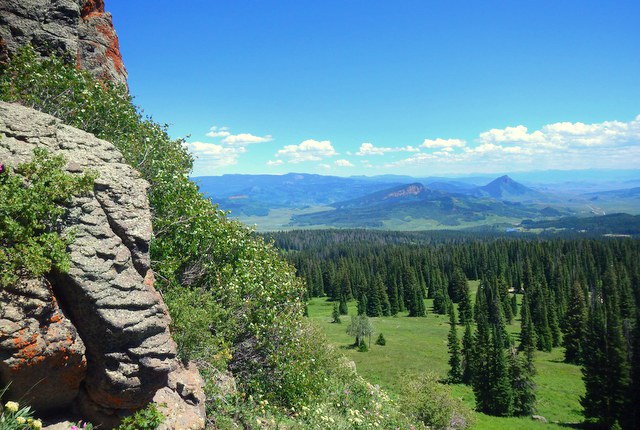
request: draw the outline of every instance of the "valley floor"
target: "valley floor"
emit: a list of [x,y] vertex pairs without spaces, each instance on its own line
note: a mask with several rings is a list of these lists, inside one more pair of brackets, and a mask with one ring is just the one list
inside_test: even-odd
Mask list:
[[[371,383],[378,384],[392,395],[399,395],[402,391],[401,381],[403,376],[432,371],[444,378],[448,368],[447,336],[449,329],[448,316],[432,314],[432,300],[426,300],[428,315],[424,318],[411,318],[404,316],[370,318],[376,331],[372,338],[373,344],[368,352],[362,353],[350,347],[354,339],[345,333],[350,317],[343,315],[341,324],[331,324],[333,303],[323,298],[314,298],[309,303],[309,314],[311,321],[325,333],[331,343],[356,364],[358,372]],[[585,393],[580,367],[563,362],[563,349],[557,348],[552,353],[536,352],[537,414],[548,419],[548,425],[528,417],[516,418],[493,417],[476,412],[476,424],[473,428],[478,430],[513,429],[538,429],[579,428],[583,418],[581,413],[580,396]],[[452,387],[453,395],[463,400],[469,407],[474,408],[474,397],[470,386],[456,385]],[[374,345],[379,332],[383,333],[386,340],[386,346]],[[513,333],[519,333],[520,323],[518,318],[509,328]],[[349,304],[350,314],[355,314],[355,302]],[[477,288],[477,281],[470,281],[472,292]],[[463,334],[459,325],[459,336]]]

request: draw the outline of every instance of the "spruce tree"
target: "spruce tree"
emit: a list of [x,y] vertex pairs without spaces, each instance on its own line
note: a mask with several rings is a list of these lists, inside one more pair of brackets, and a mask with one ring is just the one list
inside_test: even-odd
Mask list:
[[341,296],[339,304],[339,311],[340,315],[348,315],[348,308],[347,301],[345,297],[346,296]]
[[464,324],[471,323],[473,319],[473,314],[471,302],[470,293],[468,285],[465,280],[465,285],[461,293],[460,300],[458,307],[460,324]]
[[457,333],[455,311],[452,305],[450,311],[450,329],[448,337],[449,365],[448,378],[451,383],[460,383],[462,379],[461,357],[460,350],[460,345]]
[[509,416],[513,415],[514,409],[514,395],[511,383],[508,363],[505,354],[504,344],[501,331],[495,326],[492,331],[492,344],[490,362],[490,390],[488,394],[489,401],[484,401],[485,412],[491,415],[504,416]]
[[565,362],[579,365],[582,354],[582,346],[584,339],[586,329],[587,315],[587,310],[583,288],[577,280],[572,285],[568,307],[563,326],[564,332],[563,345],[565,349]]
[[615,280],[615,276],[608,269],[601,289],[593,294],[582,357],[583,369],[583,379],[585,383],[586,392],[581,401],[587,420],[609,427],[623,418],[630,382],[630,371],[628,357],[622,332]]
[[474,351],[473,350],[474,345],[473,342],[473,337],[470,323],[468,321],[465,325],[465,330],[462,341],[462,374],[461,381],[465,384],[470,384],[472,380],[472,376],[473,356]]
[[533,363],[528,361],[526,357],[522,357],[522,354],[517,354],[515,349],[511,348],[508,354],[509,362],[509,371],[513,392],[513,411],[514,415],[521,416],[531,415],[534,411],[536,399],[535,386],[533,379]]
[[337,303],[334,303],[333,305],[332,316],[332,323],[341,323],[339,308]]

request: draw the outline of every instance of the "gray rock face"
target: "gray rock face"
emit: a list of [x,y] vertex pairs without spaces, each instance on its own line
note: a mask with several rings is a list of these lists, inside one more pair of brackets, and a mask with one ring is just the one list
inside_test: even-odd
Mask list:
[[[177,367],[175,345],[169,334],[170,318],[161,297],[153,287],[154,280],[150,265],[148,250],[152,231],[150,211],[146,195],[148,184],[126,163],[114,146],[87,133],[65,125],[53,117],[21,106],[0,102],[0,162],[12,166],[30,159],[34,148],[47,148],[51,153],[63,155],[69,163],[67,170],[74,172],[90,170],[99,173],[92,194],[74,200],[65,218],[65,229],[73,229],[75,240],[70,246],[71,269],[65,274],[55,274],[49,277],[55,294],[65,314],[75,327],[86,348],[86,374],[83,378],[77,403],[86,418],[109,427],[116,424],[121,417],[151,401],[157,390],[168,385],[169,373]],[[13,298],[0,296],[0,342],[0,358],[9,368],[12,362],[5,357],[12,351],[1,342],[18,329],[19,310],[24,307]],[[11,315],[4,307],[15,302],[18,310]],[[0,373],[4,379],[11,376]]]
[[107,80],[126,85],[127,73],[120,53],[118,39],[113,27],[111,14],[105,12],[103,0],[0,0],[0,62],[20,47],[29,43],[43,56],[55,54],[66,58],[100,79]]

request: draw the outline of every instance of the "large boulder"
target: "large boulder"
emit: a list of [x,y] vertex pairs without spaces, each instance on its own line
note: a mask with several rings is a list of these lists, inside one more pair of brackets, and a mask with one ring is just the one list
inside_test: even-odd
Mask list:
[[59,306],[48,281],[40,280],[26,280],[0,290],[0,386],[4,388],[10,381],[9,396],[14,399],[24,399],[36,410],[41,413],[46,413],[66,406],[75,400],[86,372],[85,346],[72,323],[67,319]]
[[[140,408],[153,399],[159,389],[169,386],[169,373],[178,368],[175,345],[169,333],[170,318],[160,295],[155,289],[148,250],[152,232],[151,215],[146,193],[148,185],[126,162],[113,145],[75,128],[62,124],[57,118],[17,105],[0,102],[0,163],[13,166],[31,159],[34,148],[45,148],[54,154],[64,156],[68,162],[67,170],[71,172],[93,171],[98,174],[92,194],[74,199],[64,219],[66,231],[73,231],[74,241],[69,247],[71,267],[67,273],[55,273],[48,276],[54,296],[46,297],[41,293],[43,306],[48,303],[51,308],[32,323],[21,320],[33,306],[16,299],[21,290],[17,287],[0,296],[0,360],[0,377],[1,381],[13,380],[16,389],[29,388],[15,382],[25,377],[20,371],[28,372],[29,365],[16,366],[16,358],[29,344],[16,349],[16,333],[30,342],[34,332],[41,345],[42,368],[51,371],[41,373],[46,384],[65,378],[56,362],[60,354],[69,349],[69,341],[59,342],[59,335],[44,336],[53,325],[46,318],[56,312],[52,304],[56,300],[60,305],[61,321],[67,321],[68,334],[78,332],[74,339],[73,365],[86,363],[86,375],[72,374],[66,397],[50,409],[71,405],[74,390],[78,391],[77,377],[82,380],[75,403],[86,418],[107,428],[116,425],[122,417]],[[26,325],[31,326],[28,337],[19,331]],[[197,401],[195,407],[201,408],[202,401]],[[18,308],[10,313],[3,310]],[[84,342],[84,357],[81,346]]]
[[26,44],[31,44],[43,56],[54,54],[67,58],[99,79],[107,80],[126,85],[127,73],[123,63],[119,47],[119,42],[113,26],[111,14],[105,12],[103,0],[0,0],[0,61]]

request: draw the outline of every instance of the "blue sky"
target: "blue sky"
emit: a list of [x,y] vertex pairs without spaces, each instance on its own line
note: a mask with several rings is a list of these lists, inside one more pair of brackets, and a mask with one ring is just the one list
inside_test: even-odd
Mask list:
[[141,107],[158,121],[169,124],[173,137],[187,136],[188,146],[197,158],[194,174],[310,172],[339,175],[411,174],[415,175],[509,172],[551,169],[638,168],[640,158],[640,1],[382,1],[370,0],[330,1],[245,1],[193,0],[189,2],[106,0],[106,9],[113,13],[132,93]]

